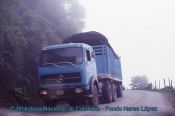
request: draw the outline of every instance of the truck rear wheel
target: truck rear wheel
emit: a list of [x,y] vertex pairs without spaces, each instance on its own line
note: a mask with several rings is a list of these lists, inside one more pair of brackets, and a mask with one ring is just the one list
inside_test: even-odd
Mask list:
[[99,98],[98,94],[98,90],[96,85],[94,84],[92,88],[92,98],[90,98],[89,103],[90,106],[97,106],[99,104],[99,100],[98,96]]
[[112,101],[116,101],[117,97],[117,88],[116,84],[112,84],[113,93],[112,94]]
[[111,83],[108,81],[107,80],[104,84],[103,90],[104,102],[108,103],[112,102],[112,98],[113,94],[112,96],[113,92],[113,91]]
[[122,84],[118,84],[117,89],[117,97],[122,97],[123,95],[123,89]]

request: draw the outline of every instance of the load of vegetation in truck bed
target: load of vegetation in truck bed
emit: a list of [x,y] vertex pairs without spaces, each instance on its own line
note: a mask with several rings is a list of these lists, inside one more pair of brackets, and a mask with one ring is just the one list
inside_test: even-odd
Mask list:
[[79,33],[71,36],[64,40],[63,43],[85,43],[92,46],[101,45],[107,45],[112,51],[115,55],[117,58],[118,56],[114,51],[110,44],[109,43],[107,38],[102,34],[98,32],[94,31],[90,31],[90,32]]

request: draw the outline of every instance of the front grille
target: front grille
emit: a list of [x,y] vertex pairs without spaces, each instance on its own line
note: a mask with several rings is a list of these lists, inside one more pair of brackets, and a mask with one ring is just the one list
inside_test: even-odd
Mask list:
[[59,74],[49,75],[45,75],[41,76],[41,83],[44,84],[54,84],[69,83],[80,83],[81,81],[81,77],[79,72],[75,72],[77,73],[67,73]]

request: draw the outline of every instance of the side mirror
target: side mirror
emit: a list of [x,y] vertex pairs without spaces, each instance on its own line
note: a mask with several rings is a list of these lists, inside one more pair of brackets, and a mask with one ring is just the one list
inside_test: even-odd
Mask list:
[[94,50],[91,54],[91,57],[94,58],[96,57]]

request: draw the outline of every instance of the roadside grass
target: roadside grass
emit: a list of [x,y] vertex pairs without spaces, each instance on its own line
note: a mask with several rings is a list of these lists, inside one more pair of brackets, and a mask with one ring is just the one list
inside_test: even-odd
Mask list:
[[[157,92],[163,93],[165,96],[165,98],[166,96],[169,102],[173,107],[175,110],[175,89],[171,87],[166,86],[166,87],[163,88],[159,90],[160,89],[154,89],[156,88],[152,89],[151,88],[147,89],[141,89],[143,90]],[[134,89],[137,90],[142,90],[140,89]]]
[[164,94],[165,94],[168,99],[168,100],[172,105],[175,109],[175,89],[174,89],[171,87],[167,87],[163,88],[157,91],[160,92]]

